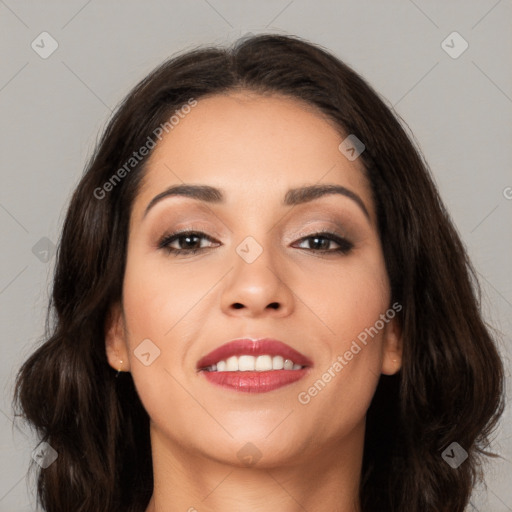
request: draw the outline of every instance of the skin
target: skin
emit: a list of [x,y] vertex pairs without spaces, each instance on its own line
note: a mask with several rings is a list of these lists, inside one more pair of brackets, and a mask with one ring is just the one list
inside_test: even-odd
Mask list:
[[[300,404],[297,394],[308,390],[364,330],[390,308],[390,287],[378,234],[375,208],[360,160],[350,161],[337,149],[344,137],[334,125],[308,104],[278,95],[264,96],[244,91],[200,99],[197,105],[152,151],[145,180],[132,208],[122,304],[115,305],[106,328],[106,353],[112,368],[130,371],[150,421],[155,488],[147,512],[200,511],[322,511],[359,512],[358,492],[364,441],[365,417],[380,376],[397,372],[401,364],[401,333],[396,318],[388,322],[308,404]],[[259,394],[242,393],[212,385],[196,369],[197,360],[215,348],[236,337],[271,337],[285,342],[314,361],[305,379],[273,391]],[[369,219],[354,200],[334,193],[295,207],[280,204],[288,188],[327,183],[342,185],[359,196],[368,210]],[[143,214],[150,200],[170,186],[185,183],[212,185],[225,190],[226,204],[209,204],[187,197],[167,197]],[[163,236],[183,228],[203,232],[211,238],[196,238],[196,246],[206,248],[193,255],[176,256],[157,246]],[[324,241],[320,246],[308,237],[326,229],[346,237],[355,247],[348,253],[320,253],[338,247],[336,242]],[[248,264],[235,250],[248,235],[254,238],[264,251],[254,262]],[[161,351],[149,366],[142,364],[133,351],[147,338]],[[236,455],[249,441],[254,447],[245,447],[259,460],[251,466]],[[189,247],[184,239],[172,242],[174,249]]]

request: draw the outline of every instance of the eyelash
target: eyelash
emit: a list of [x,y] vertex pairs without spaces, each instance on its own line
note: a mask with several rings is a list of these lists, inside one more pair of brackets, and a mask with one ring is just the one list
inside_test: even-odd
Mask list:
[[[177,249],[169,247],[170,244],[176,240],[190,236],[195,236],[214,242],[212,238],[199,231],[182,231],[163,236],[158,244],[158,248],[164,250],[168,253],[175,256],[195,254],[209,248],[207,247],[188,249]],[[298,240],[299,243],[310,239],[321,238],[332,241],[339,245],[339,248],[331,250],[302,249],[307,251],[311,251],[323,254],[348,254],[354,247],[352,243],[346,239],[334,233],[327,231],[323,231],[311,234]]]

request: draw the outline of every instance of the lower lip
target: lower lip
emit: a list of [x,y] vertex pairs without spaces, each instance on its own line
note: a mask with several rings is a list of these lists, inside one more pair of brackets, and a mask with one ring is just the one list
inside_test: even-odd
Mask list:
[[205,377],[210,383],[237,391],[241,392],[258,393],[268,392],[296,382],[305,376],[307,372],[307,367],[299,370],[282,370],[260,371],[215,372],[209,371],[202,371]]

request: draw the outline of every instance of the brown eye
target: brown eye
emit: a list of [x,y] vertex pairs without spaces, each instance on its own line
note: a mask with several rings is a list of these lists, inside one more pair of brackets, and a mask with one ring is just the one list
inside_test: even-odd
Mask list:
[[[306,237],[303,237],[299,242],[309,241],[310,247],[305,249],[308,250],[324,253],[341,253],[346,254],[353,248],[353,244],[344,238],[332,233],[324,231],[325,232],[316,233]],[[339,247],[337,248],[329,249],[333,242]]]
[[[201,232],[193,231],[183,231],[181,232],[173,233],[165,236],[158,244],[158,248],[163,249],[175,255],[184,254],[193,254],[208,248],[209,247],[201,247],[201,239],[213,242],[213,239]],[[178,247],[171,247],[171,244],[175,243],[177,242]]]

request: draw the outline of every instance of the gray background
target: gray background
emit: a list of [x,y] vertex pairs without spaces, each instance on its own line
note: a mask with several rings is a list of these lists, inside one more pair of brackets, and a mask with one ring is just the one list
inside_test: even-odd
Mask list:
[[[245,33],[274,32],[295,34],[327,47],[364,76],[408,124],[432,169],[438,187],[481,278],[485,318],[502,333],[500,348],[510,375],[512,318],[512,222],[512,149],[512,1],[392,1],[264,0],[122,1],[78,0],[37,2],[0,0],[0,34],[2,59],[0,64],[1,154],[0,218],[1,232],[0,299],[2,334],[0,365],[0,512],[35,511],[34,481],[25,477],[35,439],[27,430],[12,422],[11,396],[14,373],[34,347],[43,332],[44,317],[54,259],[51,250],[58,237],[66,206],[98,135],[116,105],[133,85],[170,54],[204,43],[227,44]],[[510,404],[491,448],[503,457],[486,465],[487,488],[478,487],[467,510],[501,512],[512,511],[512,419]],[[454,59],[440,45],[455,30],[470,44],[467,50]],[[50,40],[37,37],[46,30],[58,43],[58,49],[45,60],[31,48],[32,41],[48,49]],[[461,49],[461,41],[447,39],[452,52]]]

